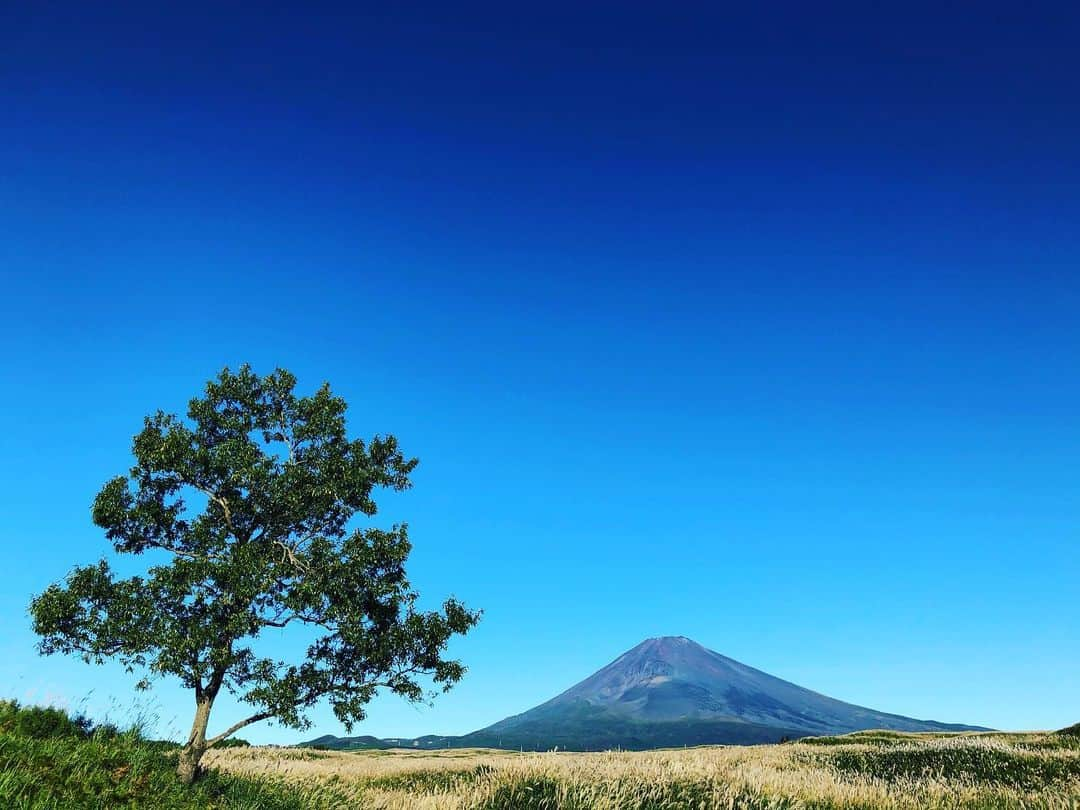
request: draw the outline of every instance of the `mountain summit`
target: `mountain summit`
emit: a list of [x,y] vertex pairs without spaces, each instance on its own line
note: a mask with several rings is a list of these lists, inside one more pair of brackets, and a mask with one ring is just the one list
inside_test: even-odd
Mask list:
[[770,675],[708,649],[686,637],[649,638],[587,678],[551,700],[531,710],[494,724],[481,732],[542,737],[561,729],[560,738],[565,737],[565,730],[582,725],[617,727],[632,738],[618,744],[631,748],[659,733],[667,742],[677,740],[681,732],[698,742],[762,742],[788,737],[842,733],[872,728],[906,731],[958,730],[970,727],[921,720],[880,712],[833,699]]
[[[922,720],[881,712],[836,700],[775,677],[710,650],[685,637],[648,638],[578,684],[537,707],[460,738],[432,737],[407,742],[415,747],[479,746],[541,750],[557,747],[571,749],[646,748],[717,743],[740,744],[773,742],[786,738],[843,733],[874,728],[902,731],[969,731],[977,727]],[[316,741],[327,745],[327,737]]]

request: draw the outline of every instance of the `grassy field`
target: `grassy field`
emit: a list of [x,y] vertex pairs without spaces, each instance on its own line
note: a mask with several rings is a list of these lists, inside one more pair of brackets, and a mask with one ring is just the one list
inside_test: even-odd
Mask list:
[[0,807],[4,810],[112,810],[118,808],[165,810],[295,810],[324,806],[331,795],[324,787],[264,779],[256,780],[214,771],[192,788],[182,787],[175,775],[177,745],[144,739],[138,729],[120,730],[108,725],[95,728],[85,720],[53,708],[23,707],[12,701],[0,700]]
[[0,808],[66,810],[73,808],[284,810],[347,808],[481,810],[591,810],[760,809],[897,808],[1080,808],[1080,734],[979,734],[923,735],[874,732],[758,747],[707,747],[647,752],[569,753],[520,753],[485,750],[342,752],[241,747],[210,751],[205,762],[213,771],[191,788],[182,787],[175,777],[176,745],[144,739],[137,731],[98,727],[53,709],[27,708],[0,700]]
[[473,810],[521,810],[535,808],[667,810],[677,808],[813,809],[840,808],[1080,808],[1080,737],[1045,734],[972,734],[938,735],[869,732],[840,737],[822,738],[781,745],[749,747],[712,747],[646,752],[517,754],[490,750],[328,752],[300,749],[234,749],[211,753],[211,764],[223,772],[257,780],[269,778],[304,787],[310,795],[324,796],[327,806],[386,808],[457,808]]

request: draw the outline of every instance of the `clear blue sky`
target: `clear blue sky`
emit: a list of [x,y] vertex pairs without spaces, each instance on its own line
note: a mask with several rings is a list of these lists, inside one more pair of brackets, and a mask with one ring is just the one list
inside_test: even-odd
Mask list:
[[[452,648],[471,668],[465,681],[430,710],[379,698],[359,734],[465,733],[545,700],[649,635],[683,634],[727,655],[838,698],[909,715],[1011,728],[1055,727],[1080,719],[1080,374],[1080,29],[1076,9],[898,4],[895,10],[779,3],[757,11],[714,4],[479,7],[223,9],[220,4],[32,4],[0,11],[0,313],[4,586],[0,593],[0,689],[18,697],[129,707],[133,675],[35,654],[25,607],[32,594],[109,549],[88,511],[100,484],[128,467],[130,438],[153,409],[179,410],[222,365],[291,368],[307,390],[327,379],[348,400],[355,433],[392,432],[421,460],[412,492],[385,499],[379,521],[409,520],[415,543],[411,578],[432,602],[451,592],[487,612],[481,626]],[[190,697],[164,681],[151,694],[164,725],[189,723]],[[248,737],[288,743],[299,735],[260,725]],[[342,731],[328,711],[318,712],[316,733]]]

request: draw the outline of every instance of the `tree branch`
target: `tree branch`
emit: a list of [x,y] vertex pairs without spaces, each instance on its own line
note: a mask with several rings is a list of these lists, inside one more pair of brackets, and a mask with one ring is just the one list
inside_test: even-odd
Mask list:
[[295,547],[289,545],[279,540],[274,540],[273,544],[281,548],[282,552],[281,563],[288,561],[298,570],[306,573],[309,569],[307,565],[297,557]]
[[204,562],[227,562],[228,558],[222,555],[210,553],[198,554],[180,549],[174,546],[161,543],[150,543],[151,546],[188,559]]
[[190,486],[206,495],[212,502],[217,504],[222,509],[226,525],[232,535],[239,539],[232,522],[232,515],[227,500],[213,491],[182,476],[176,476],[180,483]]
[[280,628],[284,628],[292,621],[297,620],[306,623],[324,625],[324,622],[315,616],[305,614],[295,613],[283,619],[274,619],[262,618],[258,620],[262,626]]
[[228,737],[242,728],[273,716],[272,712],[260,712],[245,719],[235,724],[220,734],[207,740],[207,747],[209,748]]

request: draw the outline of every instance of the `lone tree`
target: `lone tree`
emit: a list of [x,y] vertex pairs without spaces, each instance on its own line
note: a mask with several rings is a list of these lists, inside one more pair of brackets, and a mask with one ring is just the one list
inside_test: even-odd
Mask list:
[[[347,728],[364,717],[364,707],[381,687],[416,702],[425,699],[424,677],[447,690],[465,674],[461,662],[443,658],[448,639],[473,627],[480,616],[451,597],[439,611],[419,611],[404,569],[410,547],[405,524],[387,529],[349,527],[356,514],[375,515],[375,488],[408,489],[417,460],[404,458],[392,436],[350,440],[346,434],[345,403],[325,385],[312,396],[296,397],[294,376],[283,369],[261,378],[245,365],[235,372],[225,369],[188,408],[188,421],[160,412],[148,418],[132,444],[136,462],[129,475],[108,481],[93,504],[92,517],[120,553],[153,555],[157,562],[144,575],[118,580],[105,560],[73,570],[63,584],[54,584],[32,601],[30,608],[41,654],[76,653],[90,664],[118,658],[128,669],[143,668],[147,678],[172,674],[194,692],[195,712],[191,732],[179,755],[178,774],[187,783],[197,778],[204,751],[247,725],[269,718],[294,729],[309,727],[304,711],[325,698]],[[266,628],[308,625],[306,656],[293,664],[256,651],[255,641]],[[206,736],[211,710],[223,687],[253,708],[253,713],[215,736]]]

